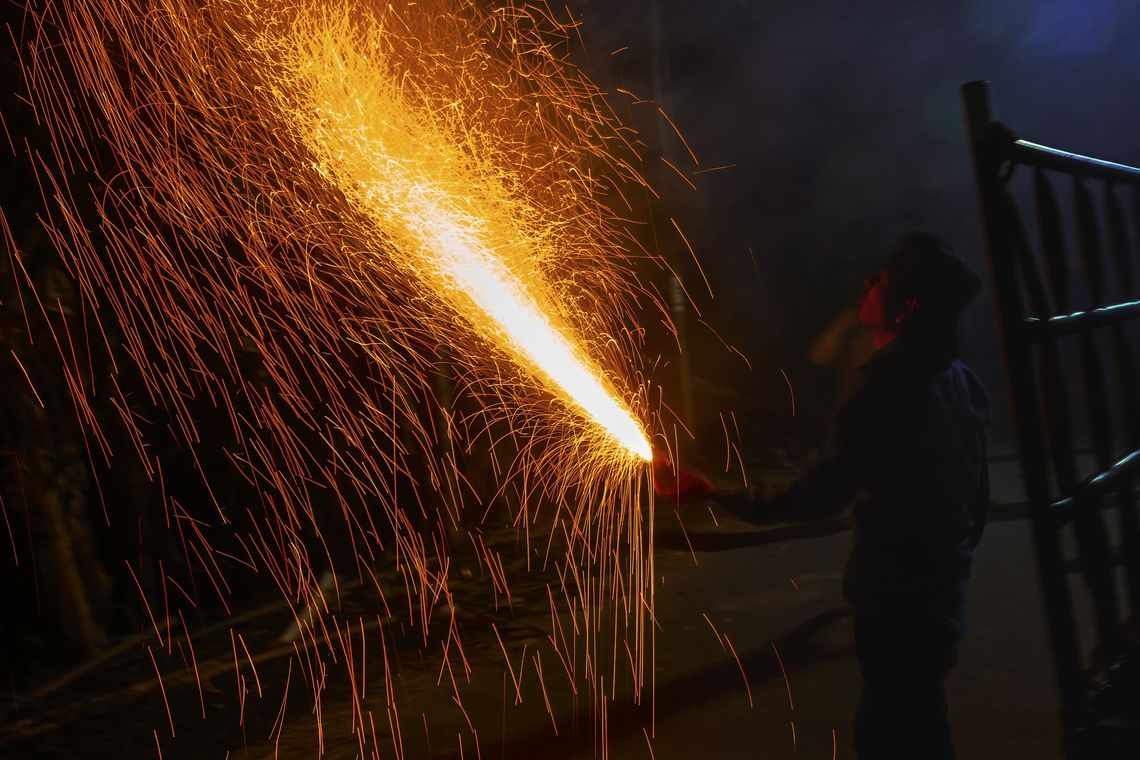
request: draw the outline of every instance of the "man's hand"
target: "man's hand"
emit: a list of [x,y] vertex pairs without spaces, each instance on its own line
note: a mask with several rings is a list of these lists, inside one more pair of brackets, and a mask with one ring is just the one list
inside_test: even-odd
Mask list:
[[660,498],[670,498],[679,501],[706,498],[712,495],[715,490],[710,481],[698,472],[683,468],[677,469],[668,454],[659,450],[654,452],[653,466],[653,485],[655,495]]

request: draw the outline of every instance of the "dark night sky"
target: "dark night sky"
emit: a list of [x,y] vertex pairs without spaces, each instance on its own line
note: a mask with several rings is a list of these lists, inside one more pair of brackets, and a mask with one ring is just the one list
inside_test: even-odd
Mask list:
[[[706,319],[753,361],[751,372],[701,336],[693,347],[694,367],[708,379],[746,393],[766,407],[787,403],[776,368],[786,367],[810,406],[815,376],[805,357],[811,340],[854,295],[856,282],[883,260],[886,246],[902,231],[922,228],[948,239],[982,275],[985,265],[958,86],[973,79],[990,79],[996,116],[1033,141],[1130,164],[1140,164],[1140,45],[1140,4],[1126,0],[971,0],[967,2],[789,2],[656,0],[670,75],[665,105],[705,167],[735,163],[734,169],[695,176],[700,193],[666,187],[668,213],[681,219],[716,293],[701,303]],[[607,87],[623,86],[652,99],[653,1],[578,0],[572,7],[580,15],[590,59],[585,67]],[[965,316],[966,358],[977,366],[994,396],[1002,395],[991,302],[985,297]],[[633,105],[616,95],[617,110],[655,139],[654,105]],[[994,433],[1004,437],[1005,420],[998,419]],[[751,245],[759,272],[747,254]]]

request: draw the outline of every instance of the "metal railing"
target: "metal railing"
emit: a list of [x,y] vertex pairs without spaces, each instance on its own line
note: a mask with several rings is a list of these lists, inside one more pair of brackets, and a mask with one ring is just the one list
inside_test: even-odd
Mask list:
[[[1133,484],[1140,472],[1140,376],[1137,371],[1136,326],[1140,311],[1135,266],[1140,250],[1140,169],[1019,140],[992,117],[987,83],[971,81],[962,88],[1010,400],[1034,536],[1035,550],[1061,702],[1066,758],[1134,756],[1140,721],[1140,648],[1129,623],[1140,617],[1140,533]],[[1086,592],[1091,601],[1097,642],[1083,654],[1072,594]],[[1013,178],[1023,167],[1032,177],[1027,191],[1036,219],[1035,235],[1023,224]],[[1071,588],[1063,548],[1069,525],[1073,529],[1084,590]],[[1078,431],[1085,430],[1096,462],[1095,472],[1082,473],[1077,462]],[[1053,184],[1066,176],[1072,186],[1072,204],[1063,211]],[[1115,508],[1119,546],[1114,548],[1105,520],[1108,506]],[[1066,228],[1075,233],[1077,266],[1073,265]],[[1071,388],[1069,368],[1076,369],[1081,381]]]

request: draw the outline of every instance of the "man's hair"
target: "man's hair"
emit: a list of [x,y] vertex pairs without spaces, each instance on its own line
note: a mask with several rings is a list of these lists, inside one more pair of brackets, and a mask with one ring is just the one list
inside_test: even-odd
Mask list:
[[917,306],[913,317],[903,324],[901,332],[912,334],[925,333],[953,335],[959,316],[981,291],[981,282],[971,269],[940,239],[921,232],[909,232],[898,241],[884,268],[888,275],[885,297],[886,314],[896,314],[908,298],[913,298]]

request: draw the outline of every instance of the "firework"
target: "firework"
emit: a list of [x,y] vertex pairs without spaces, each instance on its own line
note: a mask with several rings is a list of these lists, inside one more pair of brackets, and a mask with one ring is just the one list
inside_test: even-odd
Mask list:
[[546,309],[532,293],[542,287],[537,277],[528,285],[511,268],[525,270],[534,250],[561,242],[542,239],[543,221],[528,219],[527,198],[512,197],[501,175],[498,152],[467,138],[463,108],[433,103],[402,78],[400,57],[391,51],[383,25],[372,22],[371,34],[357,32],[345,16],[291,32],[289,39],[264,42],[270,60],[293,60],[289,80],[297,89],[277,90],[285,119],[316,158],[315,168],[369,215],[387,244],[382,255],[406,261],[405,267],[420,274],[431,289],[448,293],[457,312],[465,315],[493,344],[506,346],[525,366],[535,369],[632,454],[647,462],[653,454],[639,423],[603,383],[577,347],[550,320],[552,298],[545,298]]
[[[95,470],[110,470],[113,457],[136,455],[161,492],[162,513],[188,577],[159,573],[163,602],[153,632],[169,653],[174,646],[168,579],[191,607],[208,592],[226,606],[232,595],[221,555],[271,579],[295,612],[293,633],[307,648],[283,645],[308,683],[319,721],[326,660],[343,664],[353,684],[353,732],[364,745],[364,649],[381,654],[391,735],[401,735],[383,622],[369,632],[335,602],[348,582],[377,588],[386,618],[400,617],[441,649],[448,673],[465,669],[457,624],[433,625],[436,609],[452,605],[452,554],[469,543],[498,595],[511,595],[502,559],[483,542],[478,522],[494,508],[506,509],[529,568],[533,526],[549,531],[537,548],[560,579],[548,587],[551,647],[575,691],[584,679],[600,712],[616,697],[616,668],[627,668],[637,696],[646,684],[652,592],[651,526],[643,504],[652,418],[647,382],[636,366],[643,336],[634,326],[642,297],[615,209],[630,191],[645,191],[632,147],[595,86],[565,60],[574,31],[543,6],[440,0],[403,5],[165,0],[133,7],[108,0],[72,0],[32,15],[24,65],[26,98],[50,134],[50,150],[31,157],[45,198],[44,227],[75,284],[82,310],[77,342],[94,347],[85,359],[56,339]],[[174,457],[189,459],[210,505],[189,503],[166,488]],[[239,693],[262,692],[253,653],[235,627],[230,633]],[[406,605],[386,598],[384,567],[392,567],[406,591]],[[156,453],[155,437],[173,440],[178,455]],[[154,408],[168,420],[158,433],[145,417]],[[226,485],[237,473],[244,484],[240,499]],[[534,663],[553,717],[540,659]],[[512,656],[494,629],[508,666]]]

